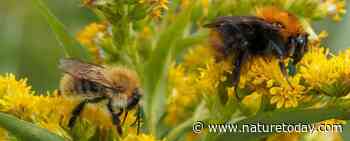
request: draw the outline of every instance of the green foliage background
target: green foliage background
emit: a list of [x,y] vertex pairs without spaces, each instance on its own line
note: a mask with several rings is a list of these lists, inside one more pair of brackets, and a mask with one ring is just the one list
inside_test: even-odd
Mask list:
[[[27,77],[30,84],[32,84],[34,90],[43,91],[57,89],[60,75],[57,65],[59,58],[63,57],[63,52],[49,27],[49,26],[38,10],[31,1],[19,1],[3,0],[0,5],[0,73],[12,72],[13,73],[20,77]],[[97,20],[95,16],[87,8],[83,8],[78,0],[57,0],[53,1],[45,1],[54,13],[66,26],[73,37],[82,28],[89,23]],[[324,21],[316,23],[316,29],[324,29],[328,31],[330,35],[326,41],[328,47],[338,47],[331,50],[337,51],[342,48],[350,47],[350,40],[347,39],[350,35],[350,17],[347,13],[340,24],[332,21]],[[346,8],[350,11],[349,7]]]
[[[0,73],[12,72],[21,77],[27,76],[30,84],[32,84],[35,90],[43,91],[57,89],[60,75],[57,65],[59,58],[63,57],[63,52],[49,27],[49,26],[38,10],[31,1],[16,1],[6,0],[1,2],[0,9]],[[73,37],[82,28],[91,21],[95,21],[96,17],[88,10],[80,6],[80,2],[77,0],[65,0],[63,1],[45,1],[50,7],[50,8],[55,14],[66,26]]]

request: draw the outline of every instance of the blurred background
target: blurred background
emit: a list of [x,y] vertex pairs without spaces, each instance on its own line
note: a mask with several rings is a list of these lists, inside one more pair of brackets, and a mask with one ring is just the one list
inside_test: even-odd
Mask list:
[[[22,1],[19,3],[15,1],[6,0],[1,2],[0,7],[0,74],[9,73],[13,73],[20,77],[26,77],[35,90],[41,92],[51,91],[57,88],[61,74],[57,67],[59,58],[63,57],[63,52],[45,20],[40,14],[37,8],[29,1]],[[82,7],[79,0],[57,0],[53,1],[46,1],[53,12],[67,27],[73,37],[82,28],[89,23],[97,20],[95,16],[87,9]],[[339,24],[332,21],[323,21],[313,24],[318,31],[325,30],[329,31],[329,37],[324,43],[335,52],[340,49],[350,47],[350,17],[348,13]],[[350,12],[349,5],[346,9]]]

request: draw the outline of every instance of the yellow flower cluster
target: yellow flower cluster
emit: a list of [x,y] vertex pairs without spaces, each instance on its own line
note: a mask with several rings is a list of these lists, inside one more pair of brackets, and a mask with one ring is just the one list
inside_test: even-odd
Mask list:
[[[305,102],[311,97],[307,94],[312,90],[317,90],[324,91],[323,86],[332,85],[336,82],[341,82],[342,86],[350,86],[350,79],[348,79],[350,74],[350,49],[336,56],[332,56],[327,49],[321,48],[319,43],[311,43],[308,54],[307,52],[302,61],[297,65],[298,71],[296,75],[288,77],[288,82],[284,77],[280,71],[277,59],[268,57],[264,58],[258,57],[250,57],[245,65],[242,69],[241,78],[239,87],[250,90],[253,93],[266,96],[270,98],[270,103],[277,106],[275,108],[288,108],[297,107],[300,102]],[[215,51],[209,47],[202,47],[200,46],[189,50],[181,64],[176,65],[171,68],[169,78],[173,87],[171,97],[170,95],[169,117],[174,117],[169,121],[173,121],[178,117],[182,117],[175,113],[185,113],[184,110],[189,108],[178,108],[181,107],[191,107],[191,101],[196,101],[203,94],[218,94],[218,85],[228,80],[227,77],[231,75],[232,67],[231,57],[225,60],[217,60],[214,55]],[[234,95],[233,88],[226,88],[230,96]]]
[[230,73],[231,69],[231,64],[227,61],[216,62],[214,57],[212,48],[205,46],[199,46],[191,49],[189,51],[184,57],[184,61],[182,64],[174,65],[170,68],[169,77],[170,84],[172,88],[168,101],[168,114],[166,118],[167,123],[175,124],[179,121],[181,121],[193,113],[195,107],[200,101],[203,94],[207,95],[218,94],[218,85],[222,82],[226,80],[225,73]]
[[92,23],[87,26],[81,31],[78,33],[76,37],[79,42],[87,48],[90,53],[94,58],[95,63],[102,63],[103,59],[103,53],[101,49],[100,45],[103,39],[107,39],[105,38],[111,35],[108,32],[108,23],[106,22],[102,22],[100,23]]
[[177,66],[173,66],[170,71],[169,74],[170,85],[174,87],[171,91],[168,101],[168,109],[167,107],[168,114],[165,120],[169,124],[173,125],[190,115],[190,111],[186,110],[188,109],[195,106],[195,102],[197,104],[199,99],[196,98],[200,97],[197,92],[197,90],[195,86],[196,84],[196,79],[197,75],[187,75],[186,76],[184,67],[181,65]]
[[327,10],[327,14],[332,17],[333,20],[336,21],[340,21],[342,16],[345,15],[346,11],[346,1],[344,0],[324,0],[321,6],[323,8],[326,10]]
[[346,50],[338,55],[334,55],[330,53],[328,49],[324,48],[313,47],[300,63],[300,73],[308,84],[311,86],[309,87],[314,89],[319,90],[328,94],[325,90],[326,86],[335,85],[350,86],[350,81],[349,77],[350,75],[349,71],[350,67],[350,50]]
[[150,135],[142,134],[137,135],[133,134],[130,134],[126,136],[122,141],[166,141],[164,140],[157,140],[154,136]]
[[278,66],[278,61],[274,58],[249,58],[247,65],[243,67],[243,70],[241,74],[241,79],[240,88],[247,88],[251,90],[255,93],[256,92],[260,94],[269,96],[271,98],[270,103],[275,104],[277,108],[286,108],[297,107],[298,103],[303,97],[306,92],[305,87],[301,83],[301,78],[302,76],[298,74],[294,76],[289,76],[288,79],[290,81],[290,85],[288,82],[283,76]]
[[[46,128],[51,131],[69,140],[72,139],[70,135],[65,129],[71,116],[71,112],[74,107],[78,104],[81,99],[77,97],[60,95],[56,92],[50,95],[45,96],[35,94],[27,84],[25,79],[17,80],[13,74],[8,74],[4,76],[0,76],[0,111],[14,115],[24,120],[32,122],[37,125],[41,127]],[[101,106],[91,105],[87,105],[82,114],[82,121],[79,121],[78,125],[83,122],[88,123],[96,127],[102,131],[114,130],[114,125],[112,124],[111,117],[107,109]],[[135,117],[132,113],[128,115],[125,125],[129,126],[135,121]],[[130,127],[127,131],[132,131]],[[132,133],[137,133],[135,132],[129,132]]]
[[154,18],[160,18],[161,16],[163,11],[168,10],[168,2],[169,4],[168,0],[139,0],[139,3],[143,4],[147,4],[151,5],[152,9],[150,13],[150,16]]

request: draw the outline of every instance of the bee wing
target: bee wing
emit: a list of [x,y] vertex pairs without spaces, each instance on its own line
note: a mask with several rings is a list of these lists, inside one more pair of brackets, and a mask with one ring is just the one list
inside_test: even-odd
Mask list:
[[104,74],[105,70],[106,69],[102,66],[97,65],[93,64],[86,63],[75,59],[61,59],[60,61],[59,68],[63,70],[65,72],[76,78],[88,80],[102,85],[106,87],[112,87],[108,80],[106,79]]
[[258,17],[252,16],[221,16],[223,17],[219,17],[212,22],[204,25],[204,27],[211,28],[217,28],[226,25],[237,26],[235,25],[242,24],[251,25],[251,24],[263,26],[265,29],[278,30],[280,30],[279,29],[275,27],[270,23]]
[[233,25],[235,24],[242,23],[246,22],[247,23],[259,20],[259,18],[251,16],[222,16],[217,18],[212,22],[204,25],[204,27],[212,28],[220,26],[224,24],[229,24]]

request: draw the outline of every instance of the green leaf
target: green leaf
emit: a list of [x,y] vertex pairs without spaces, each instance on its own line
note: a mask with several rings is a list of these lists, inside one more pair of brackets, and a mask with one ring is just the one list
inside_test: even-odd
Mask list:
[[180,39],[176,42],[173,53],[174,53],[173,56],[175,57],[179,57],[177,56],[184,52],[184,50],[185,50],[192,46],[200,43],[206,40],[204,39],[207,39],[208,33],[208,32],[204,31],[206,32],[201,32],[194,34],[196,35],[191,35],[191,36]]
[[190,13],[192,8],[188,8],[177,15],[174,22],[173,20],[169,26],[164,27],[163,31],[160,36],[155,48],[151,54],[149,62],[145,66],[144,83],[145,93],[146,91],[145,98],[145,102],[144,107],[146,114],[147,121],[152,134],[155,134],[156,132],[158,122],[164,112],[165,96],[167,88],[166,86],[167,80],[166,81],[168,68],[170,65],[171,59],[173,59],[172,52],[177,40],[183,37],[185,29],[190,19]]
[[85,48],[81,47],[68,33],[64,25],[59,20],[49,9],[47,5],[41,0],[33,0],[34,3],[41,13],[45,18],[51,29],[54,33],[58,42],[63,49],[65,54],[65,57],[72,57],[81,59],[85,60],[89,58],[88,54]]
[[34,141],[63,141],[65,140],[61,137],[48,131],[47,129],[40,128],[31,123],[18,119],[15,117],[11,115],[3,114],[5,113],[0,113],[0,126],[8,131],[19,139],[25,141],[29,140]]
[[[315,109],[296,109],[282,110],[264,113],[236,122],[238,128],[248,124],[258,124],[256,123],[263,124],[273,125],[292,124],[310,124],[329,119],[342,117],[346,117],[346,115],[350,113],[346,110],[343,106],[340,105],[336,106],[332,106],[323,108]],[[231,133],[219,134],[213,135],[212,133],[208,133],[214,136],[217,136],[217,140],[247,140],[266,136],[272,133],[250,133],[246,132],[242,133],[234,132],[236,133]]]
[[350,88],[347,83],[345,83],[341,81],[337,81],[331,84],[327,84],[320,87],[321,91],[325,93],[325,94],[330,96],[341,97],[346,95],[350,92]]

